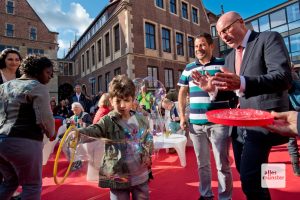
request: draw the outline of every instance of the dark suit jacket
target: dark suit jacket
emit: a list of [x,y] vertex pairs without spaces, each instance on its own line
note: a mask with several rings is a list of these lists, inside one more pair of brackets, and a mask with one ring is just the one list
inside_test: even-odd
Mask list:
[[[275,32],[265,32],[259,33],[255,32],[251,32],[244,54],[240,72],[240,75],[245,77],[246,87],[244,93],[244,97],[239,97],[240,108],[250,108],[262,110],[275,111],[287,111],[289,108],[288,89],[291,85],[292,79],[289,56],[283,39],[279,33]],[[275,145],[287,142],[288,138],[284,138],[276,134],[268,134],[268,130],[257,127],[249,127],[248,130],[252,137],[255,134],[258,140],[265,139],[269,142],[270,145]],[[225,65],[233,72],[235,72],[235,50],[232,50],[225,60]],[[268,135],[267,139],[263,135]],[[256,133],[261,133],[261,135]]]
[[[241,108],[252,108],[262,110],[287,111],[289,107],[288,94],[288,89],[291,85],[292,80],[289,56],[283,39],[279,33],[275,32],[265,32],[259,33],[255,32],[251,32],[244,54],[240,72],[240,75],[245,77],[246,84],[245,93],[244,91],[245,96],[239,99]],[[225,60],[225,66],[229,67],[230,71],[235,71],[235,50],[232,50]]]
[[79,96],[79,101],[78,100],[76,94],[76,92],[72,97],[72,103],[77,102],[78,102],[81,104],[86,112],[89,112],[87,105],[87,100],[84,94],[81,93],[80,98]]

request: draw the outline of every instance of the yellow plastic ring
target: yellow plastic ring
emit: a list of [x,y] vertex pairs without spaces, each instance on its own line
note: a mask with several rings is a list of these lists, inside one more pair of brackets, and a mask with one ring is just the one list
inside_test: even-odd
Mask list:
[[[71,125],[66,131],[60,142],[60,144],[57,151],[55,160],[54,165],[53,172],[54,182],[58,185],[64,183],[65,179],[67,178],[71,168],[72,164],[74,160],[76,149],[78,141],[79,135],[78,131],[74,125]],[[70,148],[74,149],[73,153],[71,153],[70,158],[70,162],[68,166],[67,170],[63,178],[59,181],[57,177],[57,174],[58,162],[62,149],[64,143],[67,137],[71,131],[72,131],[75,130],[75,137],[70,146]]]

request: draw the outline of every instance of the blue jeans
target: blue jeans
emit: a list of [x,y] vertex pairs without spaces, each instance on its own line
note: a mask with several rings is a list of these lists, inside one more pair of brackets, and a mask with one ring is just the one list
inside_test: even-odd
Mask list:
[[149,200],[149,191],[148,182],[145,182],[145,183],[138,185],[132,186],[128,189],[111,189],[110,192],[110,200],[130,200],[130,192],[132,195],[132,200]]
[[0,138],[0,171],[4,178],[3,182],[0,186],[0,200],[9,200],[11,196],[17,188],[20,184],[22,187],[22,191],[21,200],[41,200],[42,178],[42,150],[43,146],[42,141],[38,141],[22,138],[5,137],[7,138]]
[[229,131],[230,127],[225,126],[216,124],[210,125],[200,125],[190,124],[190,137],[193,143],[195,153],[197,158],[198,170],[199,177],[200,181],[199,189],[201,196],[206,197],[210,197],[214,196],[212,191],[211,184],[212,179],[211,176],[210,149],[210,143],[211,143],[216,165],[218,176],[218,200],[228,200],[232,198],[232,175],[230,165],[229,157],[230,137]]

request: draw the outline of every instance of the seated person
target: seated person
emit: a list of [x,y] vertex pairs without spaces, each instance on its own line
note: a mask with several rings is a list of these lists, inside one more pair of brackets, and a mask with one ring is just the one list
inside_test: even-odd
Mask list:
[[93,120],[93,124],[95,124],[104,116],[109,113],[112,109],[109,99],[109,95],[108,93],[104,93],[100,98],[98,104],[99,109],[97,111]]
[[173,133],[184,134],[182,131],[180,133],[179,131],[181,130],[180,127],[180,120],[179,116],[178,109],[176,106],[175,102],[172,101],[166,98],[165,97],[162,101],[162,106],[165,110],[169,111],[169,116],[165,116],[168,118],[166,119],[170,119],[169,123],[167,123],[167,126],[169,130]]
[[[74,115],[70,117],[70,121],[69,119],[70,124],[75,124],[77,128],[84,127],[86,127],[92,124],[92,119],[90,115],[84,111],[84,109],[82,105],[78,102],[74,102],[71,107],[74,114]],[[76,154],[80,156],[75,156],[74,162],[71,169],[73,171],[81,168],[82,166],[82,162],[80,157],[81,155],[85,155],[86,153],[83,147],[79,144],[76,151]],[[81,138],[79,142],[80,143],[85,143],[91,140],[88,140],[88,141],[82,138]],[[67,156],[70,153],[66,152],[65,152]],[[69,125],[68,123],[67,126]]]
[[88,126],[92,124],[92,119],[90,115],[86,112],[85,112],[83,107],[79,102],[75,102],[73,103],[72,104],[72,110],[74,114],[74,115],[70,117],[71,122],[74,122],[78,128]]
[[61,100],[60,103],[61,104],[56,107],[56,115],[61,117],[65,119],[66,118],[68,117],[69,113],[68,108],[66,106],[65,100]]

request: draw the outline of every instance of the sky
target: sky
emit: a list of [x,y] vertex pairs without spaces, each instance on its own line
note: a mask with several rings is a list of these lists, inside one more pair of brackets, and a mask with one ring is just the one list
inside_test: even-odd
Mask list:
[[[59,45],[58,58],[62,58],[67,52],[70,46],[70,43],[74,41],[75,37],[79,38],[80,36],[94,19],[110,1],[108,0],[27,0],[49,29],[50,31],[59,32],[58,41]],[[203,0],[202,2],[206,8],[216,14],[220,14],[222,5],[225,12],[232,11],[239,12],[243,18],[247,18],[253,15],[287,1],[288,0]],[[139,0],[142,1],[152,1],[150,0]]]

